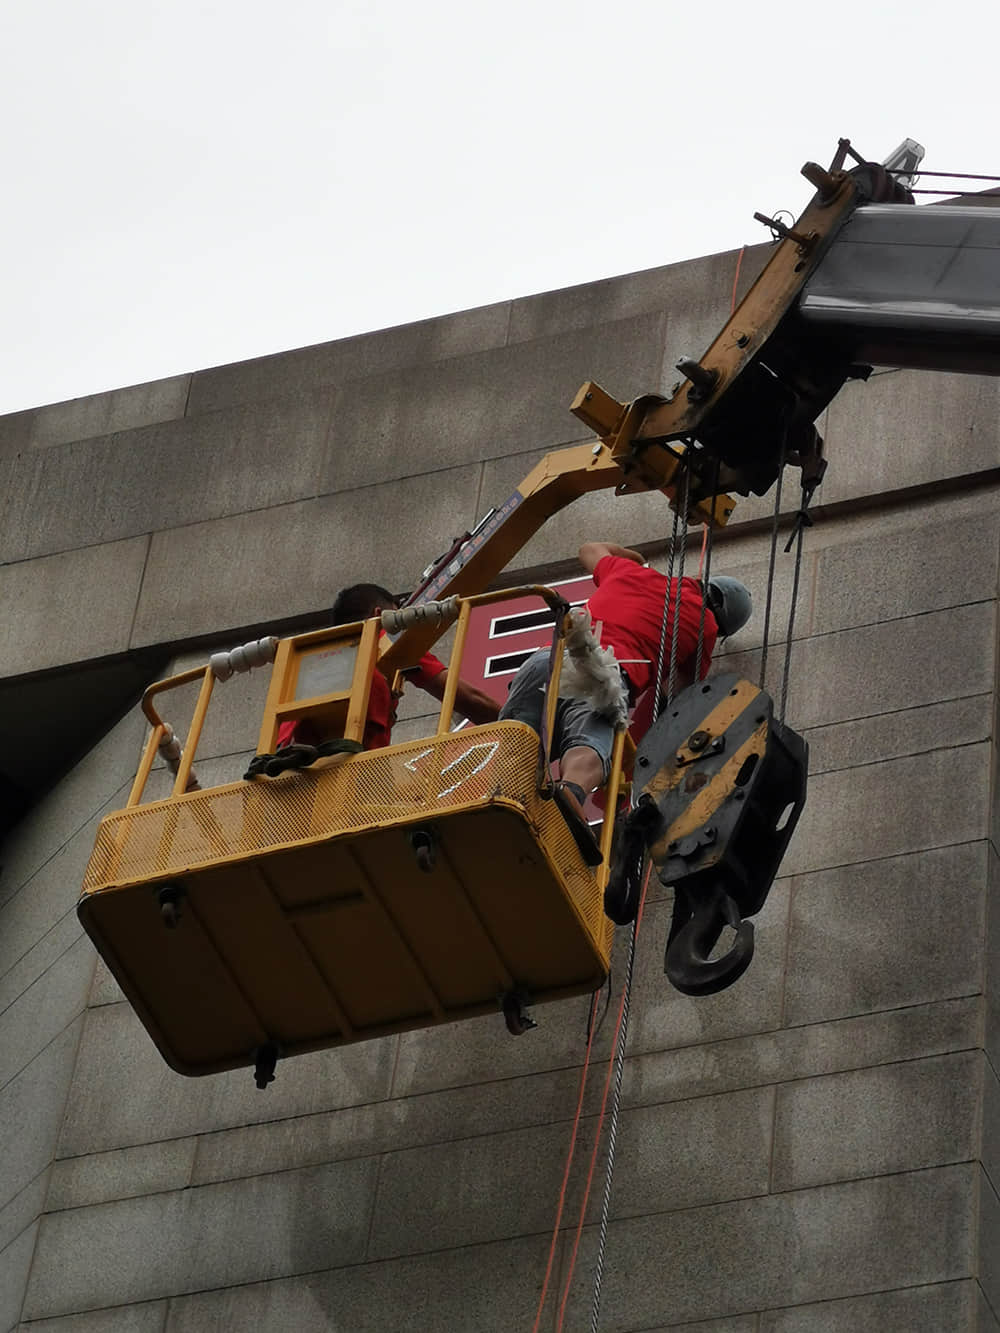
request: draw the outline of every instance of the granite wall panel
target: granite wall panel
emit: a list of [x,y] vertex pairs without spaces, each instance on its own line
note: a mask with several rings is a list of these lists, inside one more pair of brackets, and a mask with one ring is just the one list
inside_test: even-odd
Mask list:
[[193,375],[187,410],[189,415],[200,415],[275,398],[293,398],[322,386],[337,386],[347,381],[383,375],[412,366],[475,353],[503,345],[510,317],[509,303],[502,303],[423,321],[199,371]]
[[349,383],[339,393],[320,490],[334,491],[403,479],[492,457],[556,448],[592,435],[567,409],[583,381],[597,378],[623,399],[659,386],[664,322],[662,315],[653,315],[422,366],[388,376]]
[[431,554],[449,548],[454,534],[473,522],[480,470],[474,466],[412,478],[402,494],[399,487],[385,486],[309,500],[154,535],[131,640],[132,647],[198,636],[238,635],[241,626],[263,626],[286,617],[312,614],[330,605],[336,590],[357,581],[384,581],[401,590],[413,585]]
[[112,1303],[127,1304],[154,1300],[169,1294],[225,1286],[355,1262],[363,1257],[375,1182],[375,1162],[364,1160],[302,1171],[127,1199],[97,1206],[46,1213],[40,1227],[37,1256],[25,1299],[25,1318],[32,1319],[94,1309]]
[[[319,390],[286,400],[171,422],[21,454],[13,476],[14,500],[0,557],[16,561],[105,543],[220,517],[264,509],[319,493],[319,473],[334,405],[333,394]],[[75,501],[82,493],[88,497],[86,506]]]
[[983,982],[983,961],[979,946],[984,930],[983,884],[986,871],[986,844],[980,841],[864,861],[798,876],[793,883],[784,1021],[795,1025],[981,993]]
[[[938,1284],[972,1277],[975,1263],[974,1229],[970,1206],[976,1189],[974,1168],[967,1164],[819,1187],[717,1205],[616,1221],[609,1226],[602,1298],[602,1326],[610,1333],[736,1315],[752,1310],[809,1304],[899,1288]],[[593,1286],[583,1276],[571,1294],[566,1323],[569,1328],[587,1327]],[[593,1271],[597,1228],[590,1228],[581,1245],[577,1266],[582,1275]]]
[[281,1066],[281,1075],[263,1097],[254,1086],[251,1069],[244,1069],[208,1078],[186,1078],[169,1069],[128,1005],[121,1002],[88,1009],[82,1036],[79,1064],[68,1103],[58,1156],[69,1157],[127,1147],[209,1131],[372,1102],[387,1095],[396,1041],[394,1037],[297,1058]]
[[85,550],[0,565],[0,602],[7,631],[0,657],[0,675],[12,676],[122,652],[127,648],[149,546],[145,536],[90,546]]
[[978,376],[910,371],[879,373],[868,382],[847,383],[828,409],[825,432],[826,450],[833,459],[847,455],[850,464],[833,469],[823,483],[823,503],[827,504],[869,495],[885,495],[905,488],[943,482],[995,469],[1000,465],[1000,435],[996,428],[999,387],[996,379]]
[[[482,1245],[470,1245],[439,1253],[320,1271],[289,1279],[170,1299],[166,1333],[201,1333],[208,1328],[234,1330],[252,1327],[259,1333],[327,1333],[339,1326],[354,1333],[384,1333],[401,1325],[415,1333],[439,1333],[442,1328],[480,1333],[510,1333],[511,1328],[531,1328],[545,1271],[547,1240],[535,1237]],[[550,1304],[550,1313],[540,1326],[541,1333],[553,1333],[556,1321]]]
[[[986,919],[987,881],[995,875],[996,594],[1000,515],[995,381],[898,373],[845,388],[822,423],[831,462],[804,557],[787,716],[813,747],[809,805],[757,925],[756,960],[732,990],[698,1000],[674,993],[661,971],[671,891],[654,883],[639,939],[601,1327],[743,1333],[884,1328],[997,1332],[999,1096],[994,1064],[1000,1007],[984,961],[1000,928]],[[0,889],[0,1326],[122,1333],[192,1333],[203,1328],[501,1330],[530,1325],[538,1299],[586,1042],[588,998],[537,1007],[538,1030],[514,1042],[496,1016],[289,1061],[264,1095],[246,1071],[193,1081],[170,1072],[77,927],[72,906],[96,817],[130,782],[144,727],[135,716],[98,747],[7,840]],[[581,380],[594,377],[620,398],[669,386],[678,354],[700,354],[728,313],[734,275],[744,291],[769,251],[758,247],[26,412],[0,421],[5,542],[0,580],[17,641],[11,674],[155,644],[179,644],[181,665],[268,628],[321,613],[341,584],[371,577],[400,589],[549,451],[588,434],[566,409]],[[661,569],[672,519],[661,497],[596,493],[558,516],[512,562],[515,569],[570,571],[579,541],[594,537],[641,544]],[[758,606],[752,625],[717,652],[717,666],[757,673],[767,575],[769,497],[743,502],[713,551],[713,569],[745,578]],[[267,672],[220,686],[200,752],[203,781],[233,778],[255,739]],[[582,1112],[580,1154],[590,1147],[614,1023],[598,1030]],[[792,560],[783,558],[776,586],[768,685],[780,687]],[[586,1229],[566,1327],[588,1325],[595,1233]],[[553,1292],[568,1273],[570,1233],[559,1243]],[[407,701],[406,726],[430,715],[426,699]],[[613,977],[624,975],[627,935],[617,937]],[[581,1197],[574,1178],[566,1227]]]

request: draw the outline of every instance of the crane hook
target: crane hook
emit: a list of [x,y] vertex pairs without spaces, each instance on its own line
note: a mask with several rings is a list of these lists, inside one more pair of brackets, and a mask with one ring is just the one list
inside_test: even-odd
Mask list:
[[[754,953],[754,927],[752,921],[743,919],[735,902],[719,885],[705,893],[695,893],[679,884],[675,889],[673,916],[665,953],[664,969],[672,985],[683,993],[695,996],[717,993],[736,981],[748,968]],[[736,930],[736,938],[731,948],[718,959],[710,959],[709,955],[726,925]]]

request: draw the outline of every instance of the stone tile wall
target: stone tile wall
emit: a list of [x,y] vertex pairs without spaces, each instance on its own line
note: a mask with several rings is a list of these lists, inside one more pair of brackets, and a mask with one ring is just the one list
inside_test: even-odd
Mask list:
[[[805,550],[786,707],[812,748],[809,806],[762,914],[753,968],[733,989],[698,1001],[671,991],[661,973],[670,892],[653,887],[639,939],[603,1290],[603,1329],[717,1333],[935,1332],[1000,1328],[996,946],[996,645],[1000,492],[992,383],[894,374],[844,391],[828,413],[829,478]],[[195,1329],[503,1331],[531,1327],[543,1280],[585,1045],[585,1000],[540,1007],[538,1030],[515,1042],[492,1017],[288,1061],[264,1094],[246,1071],[191,1081],[168,1070],[77,926],[73,907],[98,816],[123,803],[142,739],[141,718],[130,716],[19,826],[4,848],[0,906],[0,1331],[195,1333]],[[154,643],[179,642],[321,610],[337,584],[373,574],[404,587],[453,533],[510,490],[541,452],[578,437],[564,401],[590,375],[621,396],[662,387],[676,355],[705,345],[726,314],[736,255],[727,255],[62,405],[0,420],[0,463],[13,477],[0,582],[36,670]],[[596,494],[558,517],[523,552],[524,567],[555,566],[594,535],[660,549],[666,526],[658,502]],[[717,657],[722,668],[759,673],[769,538],[752,503],[714,547],[713,566],[749,582],[759,614]],[[217,689],[197,764],[207,782],[235,778],[255,741],[265,673]],[[554,1331],[598,1120],[615,1007],[598,1034],[543,1330]],[[588,1328],[604,1159],[600,1149],[563,1326]],[[790,556],[781,560],[766,678],[780,696],[789,603]],[[93,626],[68,625],[73,605],[93,606]],[[617,986],[625,970],[625,931],[613,967]]]

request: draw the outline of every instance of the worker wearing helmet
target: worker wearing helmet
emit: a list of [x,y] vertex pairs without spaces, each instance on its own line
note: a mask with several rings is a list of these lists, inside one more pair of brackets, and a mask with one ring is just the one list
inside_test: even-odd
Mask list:
[[[578,557],[597,585],[586,606],[602,647],[611,649],[622,673],[630,706],[636,706],[631,731],[638,741],[652,723],[659,692],[666,687],[672,652],[672,637],[676,631],[676,689],[681,690],[707,674],[718,635],[728,636],[746,624],[751,612],[750,592],[734,578],[711,578],[706,594],[699,579],[671,580],[647,566],[640,553],[613,543],[587,542],[580,547]],[[561,775],[555,795],[586,861],[598,864],[601,857],[585,819],[583,805],[588,795],[608,779],[615,723],[583,699],[559,697],[552,756],[559,759]],[[514,679],[500,718],[523,721],[541,732],[544,691],[548,669],[548,651],[542,649],[522,665]],[[662,668],[659,683],[654,681],[662,644]],[[668,586],[670,591],[664,635],[664,620]],[[699,632],[701,636],[701,661],[697,663]]]

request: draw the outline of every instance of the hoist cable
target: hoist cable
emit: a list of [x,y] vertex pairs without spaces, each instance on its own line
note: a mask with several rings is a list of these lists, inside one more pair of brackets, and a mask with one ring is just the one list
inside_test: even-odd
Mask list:
[[673,701],[676,685],[678,642],[677,626],[679,615],[679,605],[684,571],[687,537],[688,514],[690,483],[690,466],[685,464],[683,480],[680,498],[679,549],[677,556],[677,577],[669,580],[667,588],[667,607],[673,593],[673,612],[670,651],[670,660],[666,701],[668,706]]
[[[587,1180],[555,1332],[561,1333],[600,1142],[610,1081],[613,1074],[614,1086],[608,1142],[608,1153],[599,1227],[598,1250],[595,1268],[590,1333],[598,1333],[602,1287],[624,1069],[637,943],[653,863],[648,861],[635,917],[631,925],[628,958],[613,1046],[613,1059],[609,1064]],[[674,599],[666,704],[672,701],[676,685],[678,641],[678,625],[688,530],[690,495],[692,440],[687,440],[682,489],[674,515],[669,547],[667,580],[654,685],[655,689],[653,720],[657,718],[663,698],[661,687],[672,591]],[[710,573],[712,546],[712,523],[710,519],[703,538],[698,574],[706,586]],[[700,673],[703,645],[706,599],[703,593],[695,666],[696,678]],[[733,283],[730,311],[735,310],[740,271],[746,246],[739,251]],[[712,496],[712,515],[719,482],[719,463],[716,459]]]
[[711,564],[713,537],[713,521],[719,484],[720,462],[716,457],[714,468],[710,501],[712,517],[706,523],[702,546],[702,555],[699,565],[699,581],[701,588],[701,602],[694,672],[694,681],[700,680],[702,675],[701,671],[704,641],[704,632],[711,572]]
[[805,527],[813,525],[808,510],[814,499],[815,492],[822,483],[822,471],[819,475],[803,481],[801,505],[796,518],[796,527],[792,538],[784,549],[789,550],[794,539],[796,550],[792,593],[788,626],[779,720],[784,724],[789,682],[794,629],[800,578]]
[[[652,867],[648,862],[635,919],[631,924],[628,959],[613,1043],[613,1055],[609,1064],[590,1166],[556,1327],[556,1333],[562,1330],[583,1225],[590,1193],[607,1105],[608,1093],[613,1080],[614,1092],[608,1132],[608,1150],[599,1230],[598,1253],[595,1267],[591,1330],[595,1333],[598,1327],[611,1193],[616,1152],[625,1054],[638,932]],[[654,679],[654,720],[659,711],[667,632],[670,619],[671,592],[675,589],[667,701],[672,698],[676,672],[677,642],[676,626],[687,536],[687,519],[690,485],[690,468],[685,462],[682,490],[674,516],[669,546],[668,565],[660,639]],[[675,563],[679,571],[675,585],[674,574]]]
[[[599,1323],[601,1294],[620,1114],[622,1087],[639,924],[652,866],[648,863],[635,921],[631,925],[628,958],[609,1077],[613,1076],[613,1092],[608,1134],[607,1158],[598,1237],[598,1251],[595,1265],[591,1323],[591,1333],[597,1333]],[[670,561],[661,626],[661,640],[655,680],[654,718],[658,711],[667,626],[670,615],[671,593],[673,598],[667,704],[672,701],[676,683],[678,640],[677,629],[686,549],[691,475],[689,441],[678,507],[671,540]],[[571,1266],[562,1301],[556,1333],[561,1333],[572,1271]],[[672,572],[675,562],[677,566],[676,580]],[[580,1227],[585,1214],[581,1210]]]
[[594,991],[592,998],[588,1021],[587,1043],[583,1064],[576,1108],[558,1202],[544,1279],[534,1322],[532,1326],[532,1333],[538,1333],[550,1282],[571,1169],[578,1137],[578,1131],[584,1098],[593,1041],[598,1026],[594,1022],[598,1001],[599,991]]
[[928,176],[939,178],[946,178],[989,181],[994,182],[1000,181],[1000,176],[974,173],[966,173],[935,171],[929,171],[921,169],[913,170],[906,168],[887,168],[888,174],[911,175],[921,178]]
[[776,566],[777,545],[783,477],[785,464],[785,440],[783,439],[780,455],[771,532],[771,536],[764,621],[759,682],[759,688],[764,691],[769,645],[770,622],[773,600],[773,589]]
[[680,509],[675,507],[668,551],[668,560],[666,576],[666,589],[661,624],[660,640],[653,685],[656,690],[653,709],[653,721],[658,717],[662,695],[662,684],[666,651],[666,640],[669,617],[670,591],[673,583],[677,543],[680,526]]
[[[579,1212],[569,1264],[563,1290],[555,1333],[562,1333],[566,1309],[592,1186],[614,1068],[613,1060],[609,1059],[586,1182]],[[635,919],[632,924],[630,942],[630,963],[633,958],[641,924],[652,865],[647,867]],[[627,973],[623,986],[615,1030],[612,1039],[612,1051],[616,1052],[619,1046],[621,1030],[625,1017],[632,978]],[[602,1274],[598,1274],[596,1285],[598,1292]]]
[[799,585],[805,523],[800,523],[798,527],[793,582],[789,615],[779,717],[779,721],[784,725],[790,673],[795,616]]

